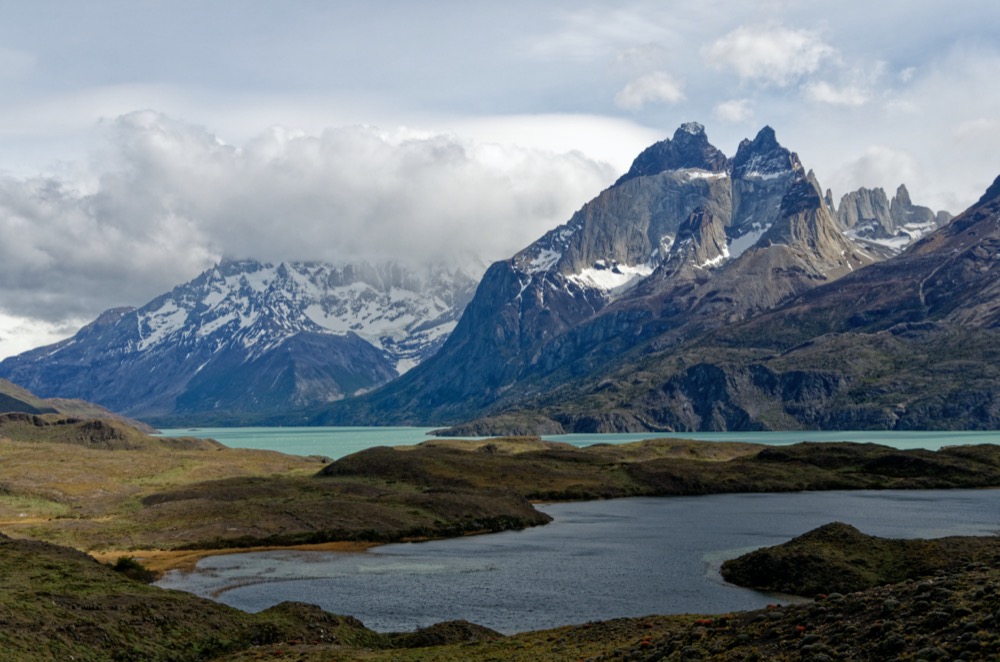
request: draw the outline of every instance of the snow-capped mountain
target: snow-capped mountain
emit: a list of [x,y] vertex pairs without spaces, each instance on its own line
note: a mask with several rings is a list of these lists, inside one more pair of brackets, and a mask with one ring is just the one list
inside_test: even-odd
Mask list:
[[135,417],[168,417],[174,415],[265,413],[309,406],[364,392],[397,377],[436,352],[456,323],[475,290],[476,279],[462,270],[442,266],[418,268],[395,263],[339,265],[289,262],[273,264],[245,260],[223,262],[138,309],[125,308],[108,311],[69,340],[0,362],[0,374],[47,396],[81,396]]
[[205,339],[213,349],[225,344],[239,344],[251,359],[268,352],[294,333],[305,331],[345,336],[352,333],[385,352],[397,373],[402,374],[435,352],[456,324],[462,310],[474,292],[476,281],[461,270],[415,270],[396,263],[344,265],[285,262],[276,265],[249,260],[224,262],[137,311],[139,334],[135,349],[142,351],[161,345],[179,344],[189,336]]

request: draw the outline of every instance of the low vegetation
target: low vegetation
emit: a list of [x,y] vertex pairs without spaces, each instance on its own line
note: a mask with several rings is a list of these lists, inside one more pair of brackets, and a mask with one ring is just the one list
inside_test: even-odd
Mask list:
[[837,522],[818,528],[781,545],[755,551],[724,563],[721,570],[723,577],[732,583],[757,589],[804,595],[839,592],[846,593],[941,573],[955,573],[970,564],[999,564],[1000,560],[1000,537],[950,537],[930,540],[884,539],[866,535],[850,525]]
[[[437,440],[406,448],[374,448],[334,461],[228,448],[207,440],[151,438],[117,421],[81,421],[58,415],[15,414],[0,417],[0,645],[9,659],[277,660],[491,660],[803,659],[862,659],[958,657],[989,659],[999,653],[994,621],[1000,602],[996,544],[963,540],[944,547],[873,540],[835,526],[803,538],[785,561],[767,561],[764,568],[804,567],[778,574],[817,582],[767,587],[804,592],[866,590],[809,604],[737,614],[622,619],[504,637],[468,622],[444,623],[411,633],[375,633],[350,616],[336,616],[307,605],[285,603],[254,615],[146,583],[154,571],[224,549],[328,543],[359,544],[517,528],[548,522],[530,500],[817,489],[982,487],[1000,485],[1000,449],[994,446],[951,447],[938,451],[900,451],[872,444],[807,443],[784,447],[664,439],[580,448],[523,437],[479,441]],[[860,575],[865,580],[856,586],[830,582]],[[827,539],[845,544],[830,552]]]

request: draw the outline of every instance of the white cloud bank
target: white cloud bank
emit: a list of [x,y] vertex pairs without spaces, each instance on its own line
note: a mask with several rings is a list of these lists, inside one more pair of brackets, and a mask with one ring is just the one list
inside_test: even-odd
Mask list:
[[671,75],[661,71],[656,71],[642,76],[628,83],[616,96],[615,101],[620,108],[631,110],[638,110],[649,104],[660,103],[671,105],[681,102],[686,98],[683,89],[683,85]]
[[729,100],[720,103],[713,109],[713,115],[722,122],[734,124],[748,122],[753,116],[752,102],[748,99],[742,98]]
[[806,29],[792,29],[776,24],[761,26],[741,26],[721,37],[703,49],[703,54],[712,65],[719,69],[726,68],[734,70],[741,80],[782,87],[792,84],[804,75],[815,72],[823,62],[835,56],[837,51],[823,40],[818,32]]
[[[385,259],[453,261],[473,257],[488,261],[508,256],[562,221],[615,178],[615,169],[576,153],[561,154],[401,129],[388,132],[369,127],[336,128],[314,136],[275,127],[241,146],[226,145],[207,130],[143,110],[106,123],[103,146],[88,174],[71,180],[48,177],[0,179],[0,309],[9,340],[16,329],[38,331],[43,323],[60,327],[118,305],[139,305],[194,275],[221,257],[250,257],[268,260],[330,260]],[[0,339],[0,356],[11,349]]]

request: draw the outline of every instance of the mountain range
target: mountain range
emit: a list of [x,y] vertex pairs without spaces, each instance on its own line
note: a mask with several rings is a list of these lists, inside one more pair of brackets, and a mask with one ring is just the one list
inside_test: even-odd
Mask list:
[[321,263],[264,263],[253,260],[225,261],[139,308],[110,309],[69,339],[0,362],[0,374],[42,396],[79,396],[135,418],[160,421],[226,420],[263,413],[286,412],[362,393],[390,381],[434,353],[450,333],[474,291],[477,279],[463,270],[449,266],[413,267],[397,263],[332,265]]
[[[416,369],[369,395],[317,412],[314,422],[338,424],[350,421],[443,422],[478,420],[462,429],[465,433],[719,429],[816,426],[816,421],[788,416],[761,419],[752,408],[719,406],[718,385],[700,384],[696,375],[687,401],[677,400],[682,412],[666,411],[661,398],[650,396],[672,388],[673,368],[688,346],[786,305],[823,284],[835,291],[842,277],[863,272],[950,217],[913,206],[902,188],[895,198],[896,217],[889,202],[870,215],[850,212],[885,193],[863,190],[844,198],[838,211],[796,155],[779,144],[773,130],[765,126],[753,140],[744,140],[731,160],[710,144],[700,124],[681,126],[672,137],[645,150],[621,179],[582,208],[574,217],[510,259],[491,265],[461,320],[439,353]],[[749,360],[755,356],[753,342],[732,341]],[[866,242],[857,237],[859,225],[873,229]],[[782,401],[781,393],[769,392],[760,397]],[[650,367],[651,357],[662,357],[664,364]],[[684,414],[684,406],[703,413]]]
[[[768,126],[740,144],[731,159],[710,143],[701,124],[689,123],[642,152],[623,176],[562,224],[513,256],[490,266],[481,281],[445,265],[419,272],[396,265],[265,264],[253,261],[226,262],[140,308],[108,311],[72,339],[0,362],[0,375],[42,394],[73,393],[134,416],[161,422],[323,424],[452,424],[473,420],[466,433],[927,426],[935,415],[943,426],[979,427],[994,415],[969,404],[953,415],[926,404],[920,394],[936,385],[919,371],[945,369],[935,363],[917,366],[908,391],[885,386],[860,394],[878,364],[885,379],[924,349],[895,347],[890,359],[871,347],[871,335],[909,324],[896,338],[941,341],[956,329],[939,309],[900,318],[915,256],[958,249],[939,239],[963,220],[913,204],[904,185],[889,199],[881,188],[846,193],[838,204]],[[925,273],[918,300],[958,302]],[[851,322],[832,323],[837,314],[877,299],[886,305],[857,311]],[[968,349],[988,340],[965,331],[991,327],[977,321],[960,334]],[[993,375],[985,369],[969,403],[989,392]],[[972,273],[933,272],[960,279],[950,286],[962,291]],[[988,319],[990,313],[965,307],[966,320]],[[858,283],[855,299],[836,302],[838,295]],[[963,374],[954,388],[970,386]]]

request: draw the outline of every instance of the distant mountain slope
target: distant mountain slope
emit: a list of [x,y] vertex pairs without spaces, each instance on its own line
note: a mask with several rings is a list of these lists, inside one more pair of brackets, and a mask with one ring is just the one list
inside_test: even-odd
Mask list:
[[448,422],[527,406],[569,383],[610,368],[628,351],[655,338],[661,347],[672,346],[725,324],[739,322],[880,259],[846,237],[811,172],[806,172],[796,155],[780,145],[771,127],[764,127],[753,140],[743,141],[732,161],[710,144],[701,125],[690,123],[678,128],[673,137],[644,151],[627,174],[576,213],[567,224],[553,230],[510,259],[491,265],[456,329],[436,357],[375,393],[333,405],[312,419],[316,422]]
[[442,265],[424,270],[396,264],[333,265],[316,263],[269,264],[246,260],[222,263],[138,309],[124,308],[107,311],[71,339],[0,362],[0,374],[44,396],[83,397],[135,418],[186,421],[237,420],[240,416],[276,413],[330,401],[378,387],[432,355],[449,334],[473,292],[476,281],[465,272]]

